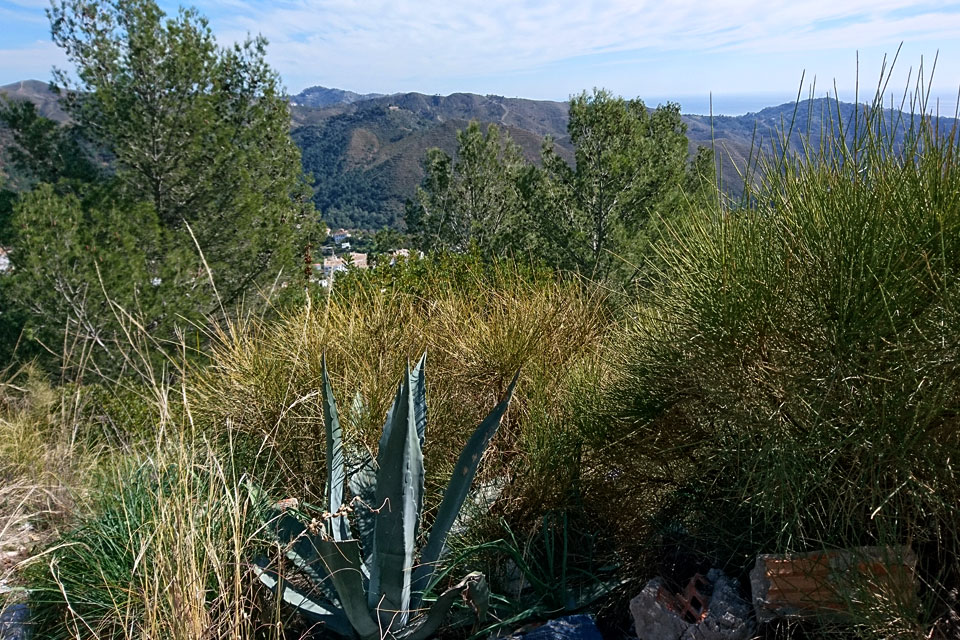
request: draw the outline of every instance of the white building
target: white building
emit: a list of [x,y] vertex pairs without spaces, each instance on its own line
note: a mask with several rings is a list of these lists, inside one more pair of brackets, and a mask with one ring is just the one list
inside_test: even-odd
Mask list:
[[321,271],[322,277],[320,281],[322,286],[327,286],[334,280],[336,272],[344,272],[351,266],[355,268],[364,269],[368,269],[368,257],[366,253],[354,252],[347,254],[347,258],[336,256],[325,257],[322,263],[317,263],[313,265],[315,270]]

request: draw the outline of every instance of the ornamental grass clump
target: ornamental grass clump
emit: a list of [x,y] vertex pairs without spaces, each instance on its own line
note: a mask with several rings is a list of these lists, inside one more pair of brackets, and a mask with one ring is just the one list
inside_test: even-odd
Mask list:
[[[918,553],[922,598],[895,606],[867,598],[854,606],[863,633],[910,635],[924,632],[943,611],[948,592],[960,584],[960,523],[955,510],[960,501],[960,169],[957,121],[930,116],[921,83],[911,105],[883,105],[884,84],[871,105],[859,105],[844,117],[836,100],[811,101],[804,109],[812,121],[787,124],[760,164],[742,202],[699,211],[669,223],[658,247],[655,276],[612,357],[623,373],[608,395],[604,415],[590,429],[595,496],[602,504],[611,473],[637,481],[626,506],[619,503],[614,514],[641,513],[624,524],[623,532],[681,530],[699,552],[729,566],[747,568],[756,553],[910,544]],[[817,126],[816,136],[793,133]]]

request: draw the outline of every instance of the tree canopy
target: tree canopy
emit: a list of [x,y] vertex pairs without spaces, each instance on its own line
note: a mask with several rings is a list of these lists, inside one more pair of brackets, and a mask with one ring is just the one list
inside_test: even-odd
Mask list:
[[512,240],[517,231],[519,202],[517,179],[525,165],[519,148],[506,134],[501,138],[498,126],[490,124],[485,133],[476,121],[457,133],[458,148],[455,160],[440,149],[429,149],[426,159],[426,175],[423,186],[418,189],[415,201],[408,206],[406,221],[411,232],[416,234],[421,249],[465,251],[473,244],[482,252],[498,255],[512,248]]
[[702,186],[712,172],[712,156],[702,149],[691,164],[688,160],[688,142],[678,105],[669,104],[650,110],[639,99],[627,100],[598,89],[591,94],[583,93],[571,99],[568,131],[576,154],[572,165],[556,153],[549,138],[543,146],[540,167],[526,163],[508,136],[502,142],[495,124],[484,134],[475,122],[459,134],[456,158],[434,148],[426,156],[426,176],[414,202],[407,207],[407,222],[422,250],[464,250],[472,245],[485,255],[515,254],[536,258],[557,269],[578,272],[594,278],[630,277],[649,249],[650,224],[707,192]]
[[297,150],[289,135],[289,114],[278,76],[265,62],[265,39],[257,37],[229,47],[218,46],[205,19],[193,9],[183,9],[168,18],[153,0],[64,0],[48,10],[54,42],[63,49],[74,70],[54,70],[62,103],[72,123],[61,128],[21,105],[6,105],[1,115],[14,131],[15,150],[11,157],[35,189],[19,196],[11,214],[13,272],[4,282],[5,298],[28,310],[27,333],[49,340],[65,339],[65,329],[105,351],[110,339],[119,337],[118,308],[134,313],[147,328],[162,328],[161,337],[173,337],[173,323],[188,324],[240,301],[252,305],[261,292],[294,279],[302,283],[300,263],[318,227]]

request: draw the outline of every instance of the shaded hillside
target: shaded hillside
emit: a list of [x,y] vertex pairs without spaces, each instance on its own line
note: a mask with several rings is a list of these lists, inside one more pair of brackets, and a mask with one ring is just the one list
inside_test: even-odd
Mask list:
[[293,137],[302,150],[304,167],[315,179],[315,203],[330,226],[376,228],[401,225],[405,199],[411,198],[423,177],[422,161],[428,149],[438,147],[453,155],[456,149],[456,133],[473,119],[502,125],[531,162],[538,162],[544,135],[558,131],[556,146],[563,157],[573,159],[565,133],[566,106],[562,103],[547,103],[551,108],[541,109],[526,104],[534,101],[510,100],[520,105],[501,103],[507,99],[490,99],[470,94],[456,94],[443,98],[411,93],[325,109],[293,108]]
[[[17,101],[25,100],[33,103],[36,107],[39,114],[59,122],[65,122],[68,118],[67,114],[62,110],[59,104],[59,96],[50,90],[49,84],[36,80],[25,80],[0,87],[0,99],[7,99]],[[0,176],[8,178],[15,184],[18,180],[17,176],[13,175],[7,159],[4,150],[12,141],[10,133],[4,125],[0,123]]]

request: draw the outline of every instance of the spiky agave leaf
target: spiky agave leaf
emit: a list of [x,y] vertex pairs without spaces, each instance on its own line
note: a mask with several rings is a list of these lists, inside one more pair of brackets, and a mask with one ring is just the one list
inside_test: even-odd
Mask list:
[[[327,464],[327,485],[328,511],[332,514],[339,512],[343,504],[344,487],[346,476],[344,455],[342,441],[342,432],[336,403],[332,390],[324,355],[322,359],[322,385],[323,407],[326,442]],[[344,516],[336,516],[331,518],[329,525],[332,537],[336,540],[347,540],[353,537],[350,531],[348,518]]]
[[477,614],[478,620],[482,622],[489,606],[489,592],[484,575],[478,572],[471,572],[460,583],[448,589],[431,605],[426,614],[420,617],[417,622],[396,634],[396,640],[425,640],[433,635],[442,623],[444,617],[458,597],[467,601]]
[[428,586],[445,547],[447,536],[457,517],[467,495],[483,454],[491,439],[496,432],[511,400],[520,373],[518,370],[510,383],[504,397],[483,421],[471,436],[457,460],[451,480],[445,492],[435,520],[431,528],[427,543],[421,553],[420,564],[414,574],[412,588],[415,593],[414,606],[418,605],[423,592]]
[[348,638],[354,635],[353,625],[343,610],[328,603],[317,601],[291,585],[276,572],[268,568],[269,563],[263,558],[257,558],[252,568],[260,581],[273,591],[276,595],[296,609],[310,621],[323,623],[327,629],[337,634]]
[[[414,392],[409,365],[397,405],[391,410],[392,417],[384,449],[379,452],[378,459],[376,502],[382,506],[375,520],[375,552],[371,569],[371,594],[374,601],[371,607],[377,610],[382,627],[393,631],[407,625],[410,606],[412,569],[424,487],[424,465],[416,423]],[[376,592],[373,585],[375,571],[377,575]]]

